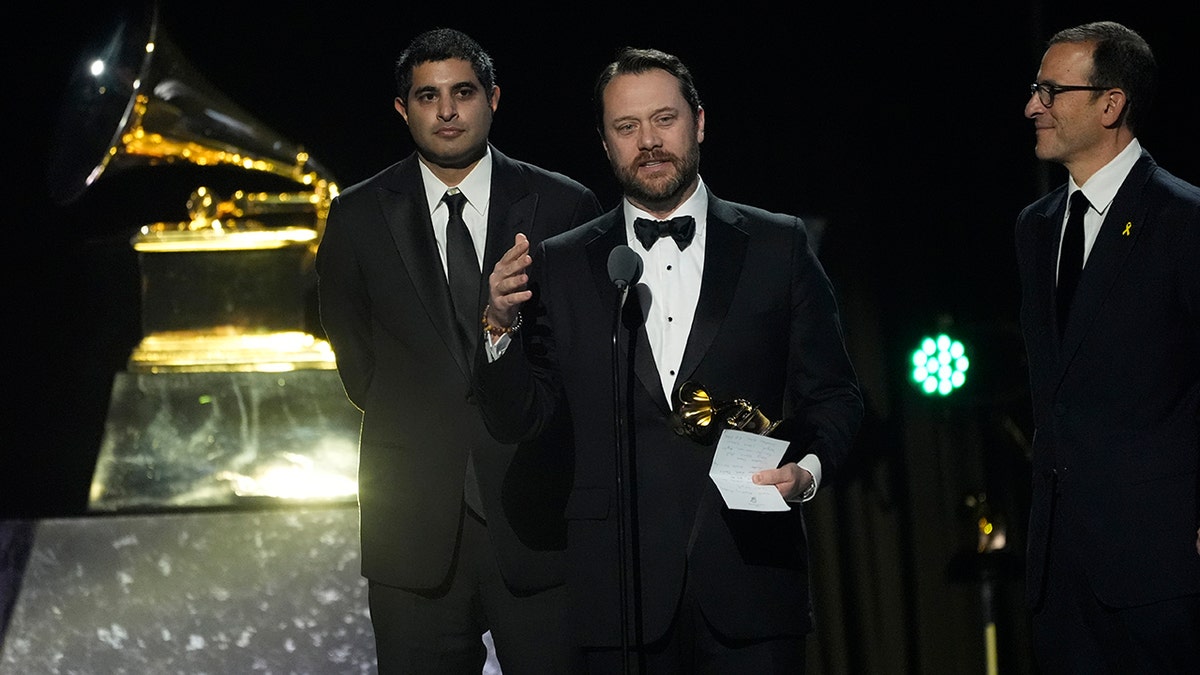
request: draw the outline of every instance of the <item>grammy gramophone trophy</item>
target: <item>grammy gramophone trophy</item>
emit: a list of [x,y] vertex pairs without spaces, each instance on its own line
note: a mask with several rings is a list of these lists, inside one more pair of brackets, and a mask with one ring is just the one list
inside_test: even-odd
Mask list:
[[84,55],[70,81],[49,164],[50,195],[65,206],[104,177],[123,172],[139,190],[131,199],[150,201],[169,176],[211,183],[195,187],[186,203],[186,220],[139,225],[130,242],[140,268],[142,339],[113,383],[105,429],[87,504],[90,511],[149,510],[237,505],[266,500],[352,502],[356,493],[358,413],[343,395],[331,346],[306,330],[308,292],[315,288],[315,255],[337,185],[303,148],[283,138],[219,92],[188,64],[160,27],[157,4],[134,17],[120,15],[106,42]]
[[704,445],[714,444],[724,429],[734,429],[768,436],[780,423],[770,421],[758,406],[744,399],[714,400],[709,391],[700,382],[688,381],[680,386],[679,395],[681,404],[671,417],[673,430],[680,435],[688,437]]
[[[85,55],[71,78],[56,130],[48,177],[51,196],[64,205],[76,200],[104,176],[140,167],[175,167],[174,174],[185,167],[207,176],[236,176],[283,188],[271,191],[233,190],[223,196],[204,186],[197,187],[186,204],[187,221],[146,223],[131,241],[141,268],[143,338],[128,362],[134,372],[273,371],[336,367],[329,345],[304,331],[306,292],[312,285],[312,268],[330,202],[337,193],[335,181],[302,147],[283,138],[214,88],[192,67],[160,27],[156,3],[147,14],[119,25],[107,42]],[[153,170],[143,184],[152,190],[155,176],[172,172],[165,168]]]

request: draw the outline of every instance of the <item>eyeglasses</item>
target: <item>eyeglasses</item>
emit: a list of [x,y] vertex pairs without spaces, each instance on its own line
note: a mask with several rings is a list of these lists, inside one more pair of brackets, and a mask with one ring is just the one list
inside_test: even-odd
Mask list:
[[1056,85],[1045,83],[1034,83],[1030,85],[1030,94],[1036,93],[1042,105],[1047,108],[1052,107],[1055,97],[1059,94],[1064,92],[1079,91],[1105,91],[1114,87],[1083,86],[1085,85]]

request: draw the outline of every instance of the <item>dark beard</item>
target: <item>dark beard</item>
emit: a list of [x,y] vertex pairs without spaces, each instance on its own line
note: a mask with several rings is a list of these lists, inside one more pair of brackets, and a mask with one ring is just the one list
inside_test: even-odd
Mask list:
[[657,160],[669,161],[675,169],[674,175],[659,183],[653,185],[637,178],[637,164],[645,160],[646,156],[640,156],[629,166],[620,166],[613,164],[614,174],[625,195],[632,201],[642,205],[652,211],[671,211],[679,205],[682,196],[698,175],[700,156],[698,143],[692,143],[682,158],[667,154],[656,153],[652,157]]

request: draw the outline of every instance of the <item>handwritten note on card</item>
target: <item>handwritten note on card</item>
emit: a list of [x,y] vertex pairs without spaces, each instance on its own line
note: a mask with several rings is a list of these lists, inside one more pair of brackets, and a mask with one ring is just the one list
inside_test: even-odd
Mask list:
[[774,485],[755,485],[750,477],[759,470],[777,468],[788,445],[785,441],[743,431],[728,429],[723,431],[718,443],[710,470],[710,477],[718,488],[728,507],[732,509],[762,511],[784,511],[790,508]]

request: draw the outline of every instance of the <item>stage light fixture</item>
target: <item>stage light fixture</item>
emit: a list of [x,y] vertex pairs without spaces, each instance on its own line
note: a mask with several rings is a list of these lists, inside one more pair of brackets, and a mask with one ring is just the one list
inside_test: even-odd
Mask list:
[[945,333],[924,337],[917,348],[911,353],[912,371],[912,380],[922,393],[929,396],[948,396],[965,384],[967,371],[970,364],[966,349],[962,342]]

